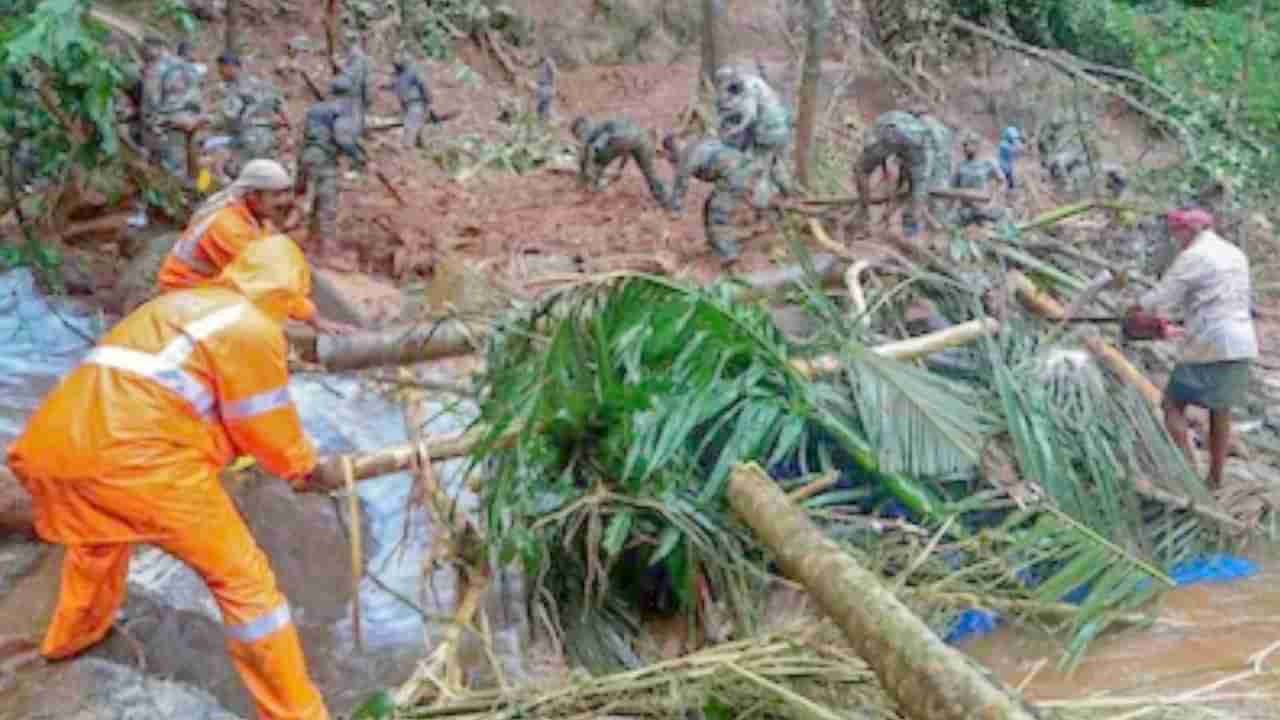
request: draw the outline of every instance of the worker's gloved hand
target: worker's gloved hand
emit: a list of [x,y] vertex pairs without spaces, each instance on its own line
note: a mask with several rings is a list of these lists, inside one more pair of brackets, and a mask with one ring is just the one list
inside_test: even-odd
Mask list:
[[330,492],[345,488],[345,482],[339,456],[322,459],[305,478],[302,483],[297,489],[298,492]]

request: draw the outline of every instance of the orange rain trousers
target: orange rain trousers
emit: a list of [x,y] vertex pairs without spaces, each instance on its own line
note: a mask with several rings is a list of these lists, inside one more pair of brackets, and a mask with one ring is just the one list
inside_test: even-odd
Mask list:
[[[174,488],[174,493],[198,492],[205,501],[203,516],[173,528],[166,536],[151,542],[193,568],[205,582],[217,602],[228,630],[226,642],[231,659],[252,697],[260,719],[325,720],[329,717],[321,696],[308,675],[298,633],[287,617],[287,602],[279,590],[267,560],[216,477],[208,477],[199,488]],[[69,544],[63,566],[59,599],[52,622],[41,646],[42,655],[53,660],[72,656],[99,642],[108,632],[126,596],[126,579],[133,543]],[[73,507],[87,502],[103,513],[132,514],[140,504],[166,505],[166,500],[185,501],[181,498],[165,498],[160,487],[140,489],[87,482],[43,481],[27,481],[38,505]]]

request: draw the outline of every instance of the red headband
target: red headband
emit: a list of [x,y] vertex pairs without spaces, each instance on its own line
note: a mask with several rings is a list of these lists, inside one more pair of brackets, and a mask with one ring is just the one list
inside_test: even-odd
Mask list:
[[1199,231],[1212,226],[1214,222],[1214,216],[1205,210],[1192,208],[1169,212],[1167,217],[1168,225],[1171,230],[1179,230],[1183,229],[1195,231]]

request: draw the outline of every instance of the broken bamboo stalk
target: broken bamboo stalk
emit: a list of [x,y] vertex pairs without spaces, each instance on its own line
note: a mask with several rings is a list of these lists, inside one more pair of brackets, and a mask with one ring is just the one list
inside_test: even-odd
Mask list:
[[356,482],[352,462],[349,456],[340,456],[339,461],[348,498],[348,510],[351,530],[350,535],[352,597],[352,623],[356,652],[363,653],[364,649],[361,622],[360,586],[363,573],[363,560],[362,537],[359,498],[355,485]]
[[784,574],[802,584],[824,613],[835,621],[859,656],[872,668],[886,692],[895,700],[906,716],[918,720],[1033,720],[1037,714],[1023,702],[1013,697],[962,653],[944,643],[889,590],[811,522],[764,471],[754,465],[739,465],[732,471],[728,492],[731,508],[772,552]]
[[[911,360],[953,347],[965,344],[985,335],[993,334],[999,331],[999,323],[991,318],[980,318],[928,334],[870,347],[870,351],[878,355],[902,361]],[[808,380],[824,375],[839,372],[845,365],[840,355],[830,354],[809,358],[798,358],[790,361],[791,367]]]

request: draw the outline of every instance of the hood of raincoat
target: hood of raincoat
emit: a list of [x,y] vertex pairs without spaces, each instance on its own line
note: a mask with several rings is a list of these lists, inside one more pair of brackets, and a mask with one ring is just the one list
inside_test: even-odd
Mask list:
[[257,307],[277,322],[283,323],[287,319],[310,321],[317,311],[309,298],[311,287],[311,272],[302,250],[286,235],[273,235],[251,244],[228,265],[211,286],[232,288],[244,295]]

